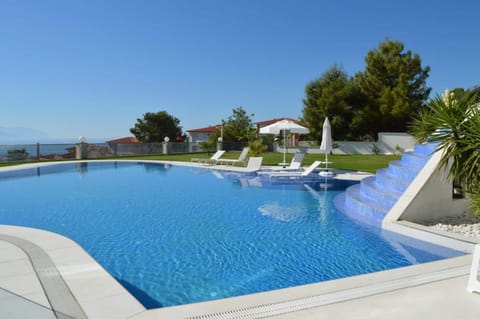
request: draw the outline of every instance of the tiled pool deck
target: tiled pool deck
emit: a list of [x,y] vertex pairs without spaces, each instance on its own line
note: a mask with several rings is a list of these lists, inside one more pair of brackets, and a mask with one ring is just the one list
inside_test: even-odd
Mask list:
[[[0,318],[128,318],[136,319],[177,318],[352,318],[478,318],[480,314],[480,295],[466,292],[466,288],[471,262],[471,255],[331,281],[208,302],[151,310],[147,310],[81,248],[76,243],[65,237],[38,229],[0,225],[0,314]],[[364,174],[352,174],[341,178],[361,178]],[[472,246],[472,242],[464,244]]]

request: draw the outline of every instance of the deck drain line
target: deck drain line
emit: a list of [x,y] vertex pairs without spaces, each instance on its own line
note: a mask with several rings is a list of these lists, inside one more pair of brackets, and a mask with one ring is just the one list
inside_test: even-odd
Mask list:
[[442,270],[436,272],[403,278],[375,284],[330,293],[274,303],[237,309],[235,310],[196,316],[185,318],[188,319],[258,319],[295,312],[312,308],[340,302],[374,295],[405,288],[412,287],[432,282],[446,279],[465,275],[469,273],[469,266],[461,266]]

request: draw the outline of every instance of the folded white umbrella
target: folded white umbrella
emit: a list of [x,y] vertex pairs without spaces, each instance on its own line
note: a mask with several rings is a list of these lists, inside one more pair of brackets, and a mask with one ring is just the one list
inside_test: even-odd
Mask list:
[[320,152],[325,154],[325,159],[326,169],[328,169],[328,154],[332,152],[333,148],[332,138],[331,133],[331,127],[329,122],[328,117],[326,117],[323,124],[322,134],[322,138],[320,148]]

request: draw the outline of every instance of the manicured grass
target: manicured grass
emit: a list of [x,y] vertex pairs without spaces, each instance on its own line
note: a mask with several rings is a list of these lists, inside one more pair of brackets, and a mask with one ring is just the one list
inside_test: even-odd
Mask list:
[[0,162],[0,167],[9,166],[24,164],[26,162]]
[[[387,167],[390,161],[400,159],[400,156],[394,155],[329,155],[328,160],[333,163],[328,166],[332,168],[368,172],[374,173],[377,170],[381,168]],[[119,159],[135,159],[157,160],[190,162],[192,158],[208,158],[214,153],[195,153],[193,154],[157,155],[126,157],[122,157]],[[274,166],[283,161],[283,154],[279,153],[268,152],[260,155],[263,156],[263,165],[268,166]],[[302,165],[307,166],[317,160],[324,160],[325,156],[322,154],[306,154]],[[240,155],[240,151],[233,151],[229,152],[226,152],[222,158],[236,159]],[[7,166],[21,164],[21,163],[2,162],[0,166]],[[286,154],[286,161],[290,162],[294,154]]]
[[[399,155],[328,155],[328,161],[333,163],[328,166],[332,168],[368,172],[374,173],[377,170],[381,168],[387,167],[390,161],[401,159]],[[129,157],[128,159],[168,160],[169,161],[191,161],[191,158],[209,158],[213,153],[197,153],[193,154],[163,155]],[[268,166],[275,166],[283,161],[283,154],[279,153],[268,152],[259,155],[263,157],[263,165]],[[302,164],[303,166],[307,166],[317,160],[324,160],[325,156],[322,154],[306,154]],[[240,151],[231,151],[224,154],[222,158],[236,159],[240,155]],[[290,162],[294,154],[286,154],[286,162]]]

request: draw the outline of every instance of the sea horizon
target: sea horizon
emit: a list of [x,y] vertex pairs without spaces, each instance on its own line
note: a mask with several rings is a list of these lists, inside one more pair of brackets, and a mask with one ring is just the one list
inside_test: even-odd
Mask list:
[[[6,146],[7,145],[36,145],[37,143],[42,144],[75,144],[79,142],[79,137],[73,138],[75,137],[65,138],[47,138],[43,137],[41,138],[0,138],[0,145]],[[107,141],[115,139],[116,138],[104,138],[106,137],[89,138],[85,137],[85,142],[90,143],[104,143]]]

